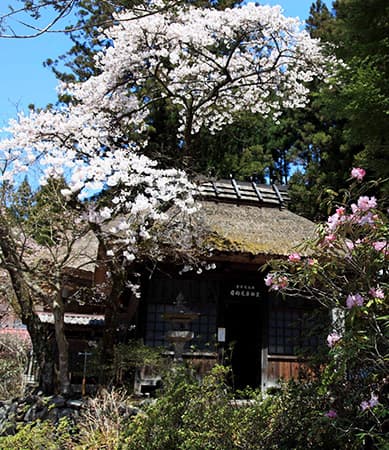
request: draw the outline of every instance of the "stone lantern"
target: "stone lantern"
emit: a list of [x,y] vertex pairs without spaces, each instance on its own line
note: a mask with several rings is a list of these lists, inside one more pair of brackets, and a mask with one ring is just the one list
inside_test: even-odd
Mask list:
[[174,361],[182,362],[185,344],[193,339],[194,335],[193,331],[189,330],[189,324],[194,320],[198,318],[199,314],[191,311],[186,307],[183,294],[180,291],[176,299],[174,311],[164,314],[164,319],[171,324],[171,331],[167,331],[166,338],[167,340],[172,343],[174,351]]

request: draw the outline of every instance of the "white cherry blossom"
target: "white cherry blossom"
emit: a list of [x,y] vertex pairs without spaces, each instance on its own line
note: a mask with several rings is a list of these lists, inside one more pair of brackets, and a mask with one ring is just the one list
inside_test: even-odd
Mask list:
[[[173,7],[152,14],[139,8],[135,11],[119,14],[105,36],[113,45],[95,56],[100,74],[80,83],[59,86],[59,91],[70,93],[74,102],[66,106],[22,114],[10,123],[7,131],[12,136],[0,142],[0,181],[16,182],[21,173],[30,173],[35,167],[42,172],[41,184],[49,177],[65,176],[69,186],[61,192],[68,198],[77,195],[84,200],[93,194],[109,190],[112,195],[111,204],[89,214],[89,220],[96,225],[108,224],[103,230],[113,243],[109,254],[121,254],[129,263],[145,241],[153,242],[157,248],[161,232],[166,239],[166,229],[174,223],[166,212],[166,204],[189,214],[195,211],[193,196],[194,187],[183,172],[175,169],[160,169],[156,163],[143,154],[144,134],[149,122],[151,105],[167,98],[177,109],[180,123],[178,131],[184,147],[189,145],[190,137],[204,127],[214,133],[232,122],[236,113],[243,110],[277,117],[284,107],[294,108],[306,105],[308,91],[305,84],[317,76],[325,76],[320,44],[301,30],[299,20],[282,16],[280,7],[260,6],[250,3],[241,7],[222,11],[185,6]],[[118,216],[123,223],[111,225]],[[156,222],[165,225],[156,227]]]

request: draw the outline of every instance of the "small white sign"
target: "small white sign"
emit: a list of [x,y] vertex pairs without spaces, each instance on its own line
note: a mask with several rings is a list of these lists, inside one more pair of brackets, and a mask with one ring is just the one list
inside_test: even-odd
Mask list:
[[260,291],[257,291],[255,286],[254,285],[244,284],[238,284],[234,286],[236,287],[235,288],[230,290],[230,296],[235,297],[251,297],[260,298]]
[[225,342],[226,336],[226,329],[224,328],[219,327],[218,329],[217,338],[218,342]]

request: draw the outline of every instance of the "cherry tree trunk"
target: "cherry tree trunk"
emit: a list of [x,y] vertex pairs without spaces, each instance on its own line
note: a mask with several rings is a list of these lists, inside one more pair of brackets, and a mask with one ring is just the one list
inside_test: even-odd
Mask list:
[[0,248],[2,255],[2,264],[9,275],[14,295],[19,316],[22,322],[26,326],[30,336],[32,344],[34,357],[37,362],[39,370],[39,389],[46,394],[52,394],[54,387],[54,355],[50,333],[48,326],[41,322],[34,309],[34,299],[25,277],[23,269],[17,255],[17,251],[10,236],[10,231],[8,226],[5,221],[1,221],[0,226]]
[[116,276],[113,273],[112,282],[113,282],[111,291],[107,299],[105,311],[105,324],[102,342],[101,357],[101,366],[105,369],[100,372],[99,383],[103,385],[109,384],[113,381],[114,375],[114,356],[115,346],[117,339],[118,317],[120,298],[124,288],[122,275]]
[[55,335],[58,353],[58,377],[60,393],[65,395],[69,394],[71,389],[69,377],[69,346],[65,334],[64,311],[64,306],[61,294],[60,286],[57,286],[57,291],[55,300],[54,300],[52,309],[54,318]]

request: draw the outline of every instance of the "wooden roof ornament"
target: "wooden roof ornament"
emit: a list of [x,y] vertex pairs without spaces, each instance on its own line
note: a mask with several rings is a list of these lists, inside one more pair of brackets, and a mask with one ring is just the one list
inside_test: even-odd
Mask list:
[[290,200],[286,185],[264,184],[259,184],[254,181],[248,182],[238,181],[232,178],[229,180],[209,181],[201,184],[198,189],[199,197],[204,200],[210,200],[226,202],[238,202],[244,204],[251,204],[261,206],[285,208]]

